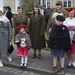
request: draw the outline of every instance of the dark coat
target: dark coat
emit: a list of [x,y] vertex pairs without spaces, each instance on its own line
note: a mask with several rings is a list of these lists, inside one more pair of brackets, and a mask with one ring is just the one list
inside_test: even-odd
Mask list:
[[6,14],[6,16],[9,20],[11,24],[11,27],[13,27],[12,24],[12,19],[11,21],[12,15],[12,13],[9,9]]
[[[29,31],[31,41],[32,45],[32,48],[35,49],[41,49],[45,47],[46,46],[45,43],[45,38],[44,34],[45,26],[45,21],[44,16],[40,15],[39,14],[36,18],[33,14],[30,18]],[[42,34],[42,35],[41,36],[41,34]]]
[[52,9],[51,8],[47,8],[47,10],[46,8],[44,12],[45,18],[45,19],[49,19],[49,17],[51,14],[52,13]]
[[67,49],[65,50],[71,49],[71,45],[70,38],[69,31],[67,27],[63,25],[61,26],[56,26],[58,25],[54,26],[50,34],[49,38],[49,42],[48,46],[51,48],[56,48]]

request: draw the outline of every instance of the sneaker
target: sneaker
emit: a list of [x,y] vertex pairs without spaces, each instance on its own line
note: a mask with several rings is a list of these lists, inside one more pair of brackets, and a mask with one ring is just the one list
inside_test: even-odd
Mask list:
[[61,68],[60,70],[60,74],[63,75],[66,73],[64,68]]
[[55,65],[53,68],[54,73],[57,73],[58,71],[57,67]]
[[10,62],[12,62],[12,59],[9,55],[8,60]]
[[1,60],[0,62],[0,67],[4,67],[4,66]]

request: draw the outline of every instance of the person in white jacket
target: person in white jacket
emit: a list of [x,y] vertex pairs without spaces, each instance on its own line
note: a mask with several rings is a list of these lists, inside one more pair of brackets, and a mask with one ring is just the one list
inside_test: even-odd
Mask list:
[[68,50],[67,53],[68,63],[67,68],[69,68],[73,67],[75,70],[75,40],[74,42],[73,37],[75,33],[75,19],[74,14],[75,16],[74,11],[74,9],[73,8],[69,8],[68,11],[68,16],[63,23],[63,24],[67,26],[69,30],[71,42],[72,46],[72,50]]

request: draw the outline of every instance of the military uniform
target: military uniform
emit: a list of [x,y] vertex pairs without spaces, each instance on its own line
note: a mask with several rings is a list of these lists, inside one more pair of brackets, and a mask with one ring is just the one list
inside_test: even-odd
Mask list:
[[15,30],[15,36],[18,32],[18,29],[17,29],[20,24],[26,24],[24,25],[28,26],[28,20],[27,16],[22,14],[20,15],[19,16],[18,14],[14,16],[13,19],[14,26]]

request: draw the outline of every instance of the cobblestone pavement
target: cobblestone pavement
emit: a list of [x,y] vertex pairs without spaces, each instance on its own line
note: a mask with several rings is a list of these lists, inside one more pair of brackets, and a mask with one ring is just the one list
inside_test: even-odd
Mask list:
[[[33,55],[33,50],[31,49],[31,50],[29,50],[28,67],[27,70],[20,70],[20,69],[18,69],[20,65],[20,59],[18,58],[16,53],[17,53],[17,48],[16,45],[14,45],[14,50],[13,53],[11,54],[11,56],[13,58],[13,62],[10,63],[7,61],[7,58],[5,54],[2,57],[3,58],[3,62],[5,66],[4,68],[0,68],[0,69],[3,69],[9,72],[14,72],[15,74],[18,73],[19,75],[53,75],[54,73],[53,73],[53,70],[52,70],[53,66],[52,66],[53,64],[52,64],[53,62],[52,62],[52,56],[50,56],[50,51],[45,51],[45,50],[42,50],[42,59],[39,59],[37,57],[35,59],[32,59],[32,55]],[[67,69],[66,66],[67,65],[67,59],[65,63],[65,71],[66,71],[66,74],[65,75],[75,75],[75,69],[72,68],[71,69]],[[60,68],[60,62],[58,62],[58,68]],[[10,67],[15,67],[10,69]],[[40,72],[44,72],[44,73],[40,73]],[[15,69],[16,67],[17,69]],[[34,70],[33,72],[32,70]],[[37,72],[35,72],[36,70]],[[6,67],[6,66],[8,66]],[[16,70],[18,70],[16,71]],[[19,73],[19,72],[21,72]],[[27,73],[25,74],[25,73]],[[47,73],[49,73],[47,74]],[[9,68],[8,68],[9,67]],[[17,67],[18,67],[18,68]],[[7,68],[7,69],[6,69]],[[8,70],[9,69],[9,70]],[[38,72],[39,71],[39,72]],[[34,73],[35,72],[35,73]],[[52,74],[51,74],[52,73]],[[56,74],[55,74],[56,75]]]
[[[8,67],[2,67],[4,68],[0,68],[0,75],[2,71],[3,72],[7,75],[9,74],[10,75],[10,74],[13,75],[47,75],[47,74],[43,74],[35,72],[29,71],[25,69],[17,68],[19,69],[15,68],[17,69],[9,67]],[[75,75],[75,74],[64,74],[67,75]],[[48,74],[50,75],[57,75],[55,74]],[[58,75],[60,75],[59,73]],[[3,75],[4,75],[4,74],[3,73]]]
[[13,74],[16,75],[45,75],[43,74],[36,73],[29,71],[22,70],[20,69],[16,69],[8,67],[2,67],[4,68],[0,68],[0,71]]

